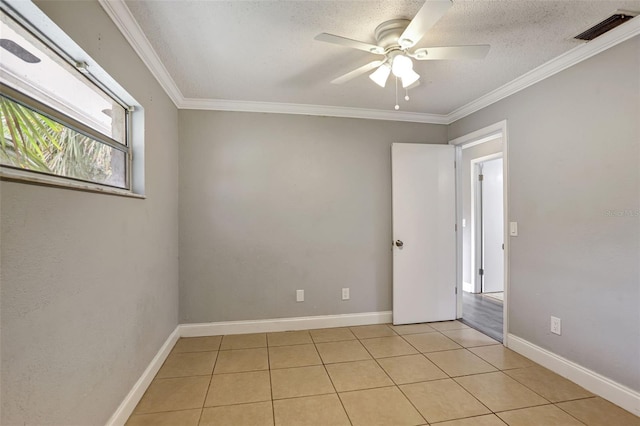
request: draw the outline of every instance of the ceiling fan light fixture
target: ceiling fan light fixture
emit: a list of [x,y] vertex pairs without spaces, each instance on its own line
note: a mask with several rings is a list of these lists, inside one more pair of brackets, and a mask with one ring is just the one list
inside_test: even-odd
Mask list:
[[378,67],[374,72],[369,75],[369,78],[378,85],[383,88],[385,87],[386,83],[391,71],[391,69],[389,65],[385,63]]
[[419,80],[420,77],[421,76],[411,69],[404,73],[401,78],[403,88],[408,88],[414,84],[415,82]]
[[400,54],[393,57],[391,69],[395,77],[401,77],[413,69],[413,64],[410,58],[404,55]]

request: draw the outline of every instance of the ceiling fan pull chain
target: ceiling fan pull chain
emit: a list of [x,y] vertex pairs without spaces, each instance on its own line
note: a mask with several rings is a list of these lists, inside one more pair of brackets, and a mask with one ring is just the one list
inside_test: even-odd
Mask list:
[[406,91],[405,98],[404,96],[405,101],[409,101],[410,99],[408,92],[409,89],[407,88],[405,89]]
[[396,98],[395,110],[399,110],[398,97],[398,77],[395,77],[395,100]]

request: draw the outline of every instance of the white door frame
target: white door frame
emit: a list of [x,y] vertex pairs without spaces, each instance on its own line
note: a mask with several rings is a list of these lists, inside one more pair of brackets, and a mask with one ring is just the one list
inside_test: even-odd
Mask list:
[[[503,179],[504,223],[504,291],[503,314],[503,345],[508,347],[508,301],[510,281],[509,276],[509,245],[508,224],[510,220],[508,210],[508,189],[509,185],[508,160],[508,143],[507,120],[502,121],[449,141],[449,144],[456,146],[456,164],[460,165],[462,156],[462,146],[469,147],[493,140],[502,137]],[[456,246],[456,253],[457,257],[456,264],[457,306],[457,317],[461,317],[462,311],[462,260],[463,252],[461,222],[462,224],[462,187],[461,183],[462,167],[456,167],[456,221],[457,225]]]

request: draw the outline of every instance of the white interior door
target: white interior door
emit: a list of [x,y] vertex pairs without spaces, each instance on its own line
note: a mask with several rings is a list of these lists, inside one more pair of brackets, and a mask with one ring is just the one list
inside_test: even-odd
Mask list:
[[504,252],[502,247],[504,231],[503,208],[503,162],[501,158],[484,162],[482,170],[483,176],[482,205],[483,235],[483,286],[482,292],[502,292],[504,288]]
[[405,144],[395,143],[392,147],[392,199],[393,221],[393,324],[405,324],[456,319],[455,268],[455,196],[454,147],[446,145]]

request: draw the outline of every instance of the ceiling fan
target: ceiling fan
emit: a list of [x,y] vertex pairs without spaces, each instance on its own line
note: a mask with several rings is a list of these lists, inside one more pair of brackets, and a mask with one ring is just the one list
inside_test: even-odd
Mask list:
[[[323,33],[316,36],[315,40],[331,43],[368,52],[384,58],[370,62],[330,81],[334,84],[342,84],[370,71],[374,70],[369,77],[379,86],[384,87],[391,73],[401,81],[403,88],[407,89],[418,85],[420,76],[413,69],[412,59],[420,60],[484,59],[491,46],[485,45],[434,47],[412,49],[435,23],[440,20],[452,5],[452,0],[427,0],[412,20],[396,19],[383,22],[375,30],[376,45],[331,34]],[[400,107],[396,103],[396,110]]]

